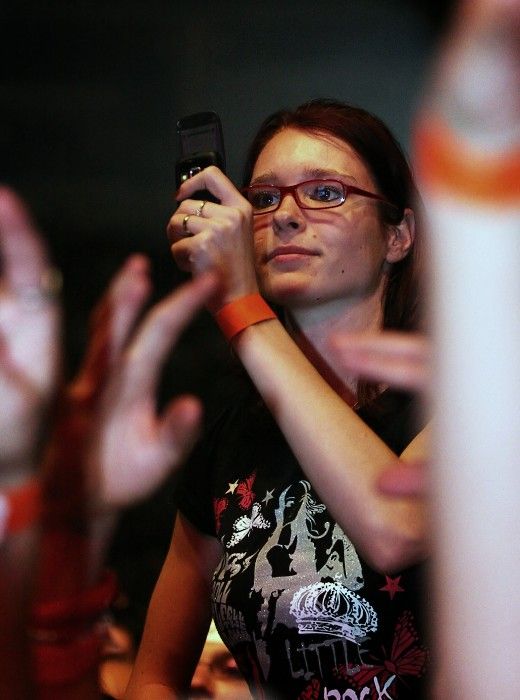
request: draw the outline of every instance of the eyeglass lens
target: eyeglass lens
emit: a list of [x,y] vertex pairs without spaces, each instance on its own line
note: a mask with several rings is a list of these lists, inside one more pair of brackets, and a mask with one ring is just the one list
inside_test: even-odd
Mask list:
[[279,187],[268,185],[253,185],[245,190],[246,195],[253,207],[254,211],[260,211],[265,213],[275,210],[279,205],[283,196],[289,193],[293,195],[302,208],[318,209],[338,206],[344,202],[346,197],[345,188],[341,182],[330,180],[313,180],[303,182],[293,186]]

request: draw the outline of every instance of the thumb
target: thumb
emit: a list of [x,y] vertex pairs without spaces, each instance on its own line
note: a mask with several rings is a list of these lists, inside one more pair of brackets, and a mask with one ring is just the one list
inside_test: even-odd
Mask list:
[[165,449],[169,455],[171,468],[178,467],[194,445],[200,433],[202,415],[203,411],[201,402],[195,397],[189,395],[178,397],[168,404],[163,414],[160,430],[160,439]]

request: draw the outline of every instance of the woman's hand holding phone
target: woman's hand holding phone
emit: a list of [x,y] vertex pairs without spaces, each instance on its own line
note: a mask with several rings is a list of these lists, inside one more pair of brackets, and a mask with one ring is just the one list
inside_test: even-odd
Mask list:
[[[258,292],[253,255],[253,219],[251,206],[219,168],[210,166],[183,183],[176,194],[181,203],[169,222],[167,230],[173,256],[180,269],[191,272],[195,276],[209,270],[216,272],[221,279],[221,293],[215,304],[215,310],[237,298]],[[219,200],[221,204],[190,198],[199,190],[208,190]]]

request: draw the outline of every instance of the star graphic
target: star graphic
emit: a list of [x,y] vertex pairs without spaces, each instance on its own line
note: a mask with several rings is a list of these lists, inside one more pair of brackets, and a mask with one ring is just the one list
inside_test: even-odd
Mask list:
[[229,493],[233,495],[238,485],[238,479],[237,481],[230,483],[232,482],[228,482],[228,486],[229,486],[228,490],[224,493],[228,494]]
[[273,490],[267,490],[266,493],[265,497],[262,499],[262,503],[263,502],[267,505],[269,501],[273,498]]
[[399,584],[401,577],[402,576],[398,576],[394,578],[388,577],[390,576],[385,576],[386,580],[386,585],[382,587],[378,590],[388,592],[391,600],[392,600],[397,592],[404,592],[404,588],[402,588]]

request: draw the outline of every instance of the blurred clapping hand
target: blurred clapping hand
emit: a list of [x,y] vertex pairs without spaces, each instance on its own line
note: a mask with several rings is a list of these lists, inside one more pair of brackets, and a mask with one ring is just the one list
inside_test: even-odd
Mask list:
[[[421,334],[391,331],[385,331],[381,333],[338,333],[331,338],[331,344],[343,366],[345,372],[371,380],[384,386],[391,386],[398,389],[427,393],[429,385],[431,361],[429,341]],[[424,496],[427,490],[427,477],[425,461],[401,462],[391,466],[379,478],[378,485],[381,491],[391,496]]]
[[14,485],[28,477],[34,470],[42,420],[50,404],[56,385],[61,359],[59,290],[61,286],[60,274],[51,267],[45,245],[21,200],[8,188],[0,188],[0,247],[2,263],[2,274],[0,280],[0,393],[2,403],[0,413],[0,481],[5,485]]

